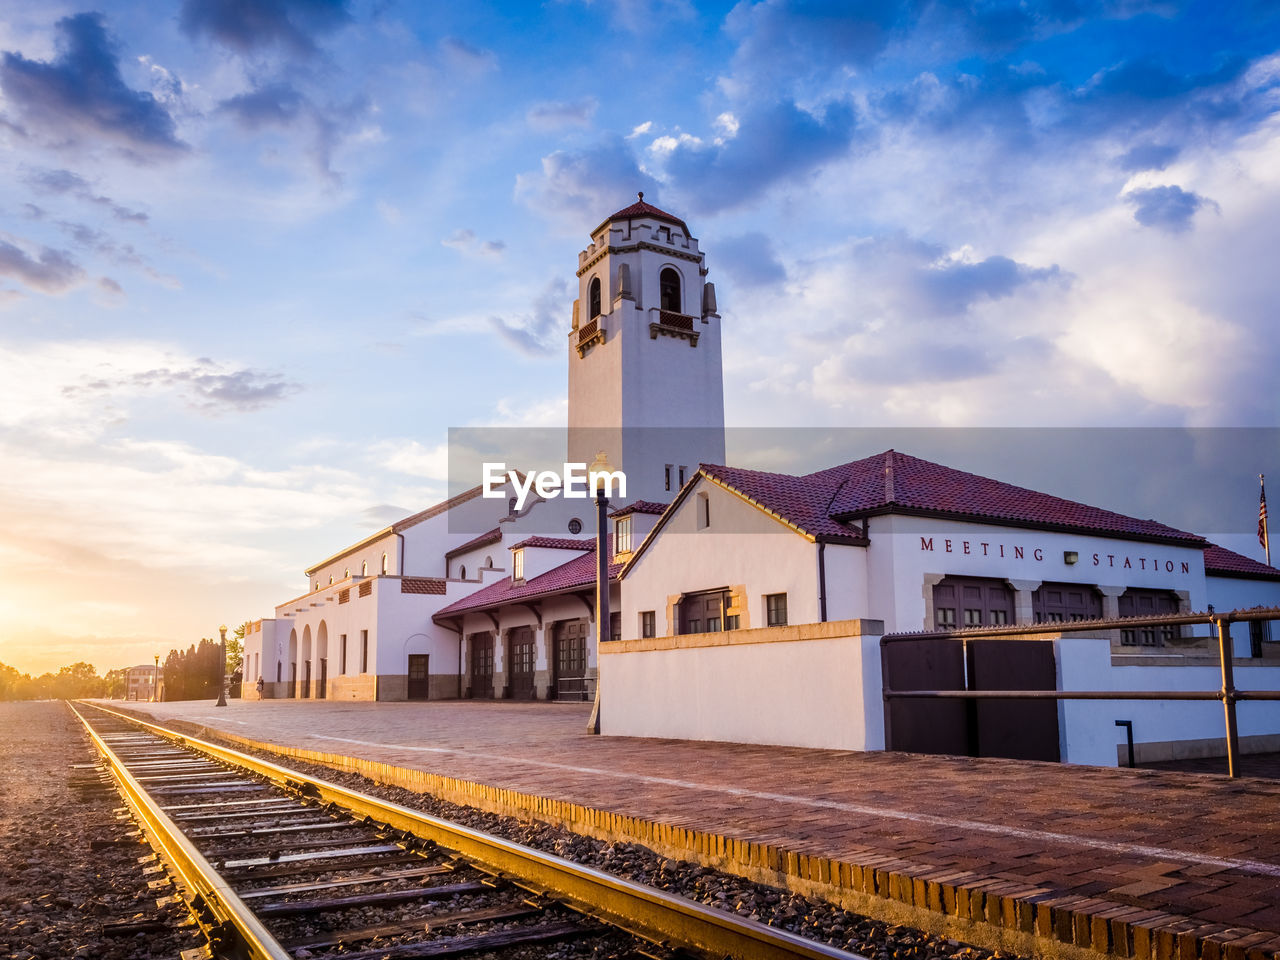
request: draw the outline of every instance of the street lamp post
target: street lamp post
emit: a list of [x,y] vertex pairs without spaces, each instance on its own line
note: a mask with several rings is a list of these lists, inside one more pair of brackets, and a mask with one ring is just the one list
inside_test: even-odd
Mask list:
[[153,680],[152,702],[158,702],[158,674],[159,654],[154,655],[155,665]]
[[[599,735],[600,731],[601,686],[599,673],[601,646],[609,637],[611,613],[609,592],[608,519],[609,500],[606,494],[606,482],[596,484],[596,511],[597,539],[596,550],[597,568],[595,596],[596,628],[596,657],[597,673],[592,711],[587,726],[587,734]],[[594,482],[591,478],[595,472],[612,472],[604,451],[600,451],[588,471],[589,482]]]
[[219,628],[221,640],[221,662],[218,680],[218,688],[219,692],[218,699],[215,706],[222,707],[227,707],[226,692],[226,667],[227,663],[226,650],[226,633],[227,627],[221,624]]

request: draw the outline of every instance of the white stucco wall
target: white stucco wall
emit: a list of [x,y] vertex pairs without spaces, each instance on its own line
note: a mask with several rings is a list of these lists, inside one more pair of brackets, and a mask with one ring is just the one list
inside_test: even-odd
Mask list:
[[[1038,583],[1046,581],[1187,591],[1192,610],[1203,610],[1208,602],[1201,549],[1090,536],[907,516],[871,517],[869,524],[868,572],[870,607],[866,616],[885,620],[888,632],[905,632],[934,628],[926,620],[926,576],[947,575],[1000,578]],[[1069,550],[1078,553],[1078,563],[1066,564],[1063,554]]]
[[[1280,607],[1280,582],[1215,576],[1206,577],[1208,602],[1214,605],[1216,611],[1224,612],[1236,609],[1247,609],[1257,606]],[[1236,656],[1246,657],[1250,655],[1249,623],[1232,623],[1231,635]],[[1280,622],[1272,622],[1270,632],[1274,647],[1280,651]]]
[[878,636],[862,636],[862,626],[855,621],[695,635],[654,641],[626,641],[603,648],[600,660],[601,724],[605,735],[711,740],[852,750],[883,749],[884,740]]
[[[765,594],[787,593],[789,623],[811,623],[819,620],[816,545],[732,493],[699,476],[688,495],[669,517],[658,535],[627,574],[622,586],[623,639],[639,637],[639,611],[655,611],[658,635],[672,634],[676,626],[667,622],[668,601],[671,595],[740,584],[746,587],[748,614],[742,618],[743,629],[765,625]],[[828,548],[829,584],[846,579],[857,585],[859,559]],[[698,496],[702,492],[710,498],[711,527],[697,529]]]
[[[1161,743],[1177,740],[1198,740],[1225,737],[1224,709],[1220,701],[1091,700],[1087,701],[1061,701],[1059,716],[1064,761],[1109,766],[1117,766],[1117,745],[1126,742],[1125,730],[1114,725],[1116,720],[1132,720],[1135,743]],[[1105,638],[1074,636],[1055,641],[1060,690],[1171,691],[1220,690],[1221,674],[1219,666],[1112,666],[1110,642]],[[1240,737],[1280,733],[1280,702],[1238,703],[1238,726]],[[1280,666],[1246,666],[1237,662],[1233,670],[1237,689],[1280,690]]]

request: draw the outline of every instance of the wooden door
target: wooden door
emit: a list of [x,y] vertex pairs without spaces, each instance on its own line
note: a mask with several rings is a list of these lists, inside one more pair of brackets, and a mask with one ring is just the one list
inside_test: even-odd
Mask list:
[[536,695],[534,682],[535,662],[535,648],[534,633],[531,627],[520,627],[511,631],[508,636],[509,649],[508,666],[511,699],[533,699]]
[[408,655],[408,664],[407,699],[412,700],[427,700],[429,693],[429,655]]
[[325,699],[327,696],[327,658],[320,658],[316,694],[317,699]]
[[303,665],[303,680],[301,698],[309,698],[311,695],[311,660],[306,660]]
[[494,668],[494,639],[492,633],[483,633],[470,636],[470,682],[472,698],[490,699],[494,698],[493,676]]
[[[983,757],[1053,761],[1060,761],[1058,702],[1053,700],[1025,700],[978,700],[973,707],[976,730],[975,755]],[[1057,690],[1057,675],[1053,642],[1046,641],[1007,640],[972,640],[968,642],[970,690]]]
[[587,698],[586,681],[586,648],[588,625],[586,620],[575,620],[558,622],[555,631],[555,682],[553,686],[553,694],[556,699],[583,700]]

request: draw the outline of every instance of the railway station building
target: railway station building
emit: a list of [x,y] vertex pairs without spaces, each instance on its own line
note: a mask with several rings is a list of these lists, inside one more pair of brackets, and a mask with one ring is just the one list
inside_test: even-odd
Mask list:
[[[567,332],[569,365],[567,461],[588,462],[601,453],[627,476],[627,494],[609,515],[610,637],[597,652],[594,601],[597,562],[592,501],[536,496],[517,510],[513,489],[488,497],[478,485],[389,526],[307,568],[307,589],[250,626],[245,638],[245,697],[386,700],[459,698],[590,699],[600,683],[602,733],[856,749],[902,748],[881,697],[887,671],[941,670],[926,644],[885,646],[881,640],[929,630],[1072,621],[1280,605],[1280,570],[1216,546],[1197,534],[1051,496],[890,450],[799,477],[726,466],[720,318],[704,255],[684,221],[641,200],[603,220],[578,260],[579,291]],[[1216,685],[1216,640],[1202,627],[1155,625],[1022,645],[1035,656],[990,648],[981,669],[1048,689],[1209,689]],[[987,736],[1000,727],[1040,741],[1040,756],[1114,765],[1127,721],[1142,760],[1206,754],[1222,739],[1220,703],[1086,701],[1027,711],[982,705]],[[1241,688],[1280,689],[1280,628],[1271,622],[1235,623],[1231,636]],[[1280,750],[1280,703],[1243,705],[1240,729],[1245,750]],[[956,715],[935,713],[943,727]]]

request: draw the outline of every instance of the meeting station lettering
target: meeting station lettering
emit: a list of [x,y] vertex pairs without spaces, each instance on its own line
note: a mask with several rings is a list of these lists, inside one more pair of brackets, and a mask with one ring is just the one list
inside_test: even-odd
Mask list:
[[[1029,548],[1020,545],[920,536],[920,551],[1025,560],[1029,552],[1032,561],[1043,562],[1045,558],[1044,547]],[[1158,571],[1169,573],[1179,572],[1185,574],[1190,574],[1190,564],[1186,561],[1144,556],[1137,556],[1103,553],[1092,553],[1091,566],[1101,567]],[[935,539],[939,540],[939,545],[935,551]],[[1075,563],[1074,559],[1067,562]]]

